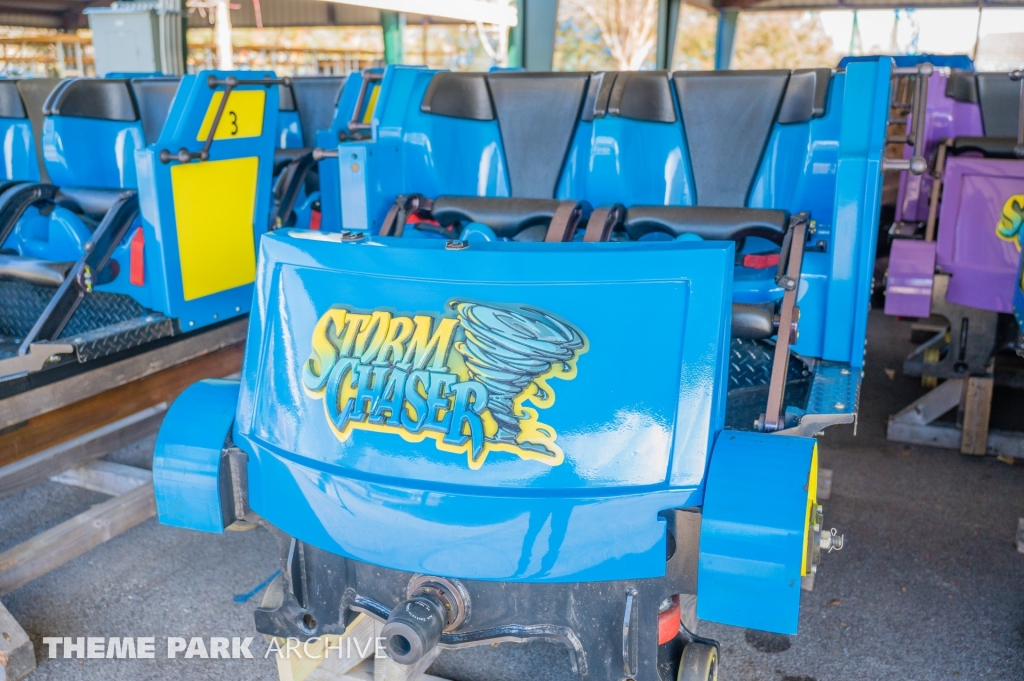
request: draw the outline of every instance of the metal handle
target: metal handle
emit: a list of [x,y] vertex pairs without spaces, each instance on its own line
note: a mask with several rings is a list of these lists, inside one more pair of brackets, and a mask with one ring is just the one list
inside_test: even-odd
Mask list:
[[372,124],[368,123],[364,123],[359,120],[362,112],[364,102],[371,83],[379,83],[382,79],[384,74],[369,70],[365,70],[362,74],[362,81],[352,116],[348,124],[349,130],[354,132],[362,130],[367,131],[372,128]]
[[339,158],[339,153],[337,149],[331,150],[319,148],[315,148],[312,153],[313,159],[319,161],[328,158]]
[[899,143],[912,144],[915,154],[909,159],[882,159],[882,170],[907,171],[916,175],[923,175],[928,169],[927,160],[924,156],[925,137],[924,132],[929,81],[931,76],[935,71],[935,67],[928,62],[912,67],[904,67],[894,68],[892,72],[894,76],[916,76],[912,100],[909,126],[912,130],[912,134],[887,138],[887,143]]

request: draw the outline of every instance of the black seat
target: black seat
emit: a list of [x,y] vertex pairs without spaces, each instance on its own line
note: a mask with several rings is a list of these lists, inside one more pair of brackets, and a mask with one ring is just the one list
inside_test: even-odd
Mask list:
[[132,194],[136,190],[130,189],[115,189],[72,187],[61,187],[54,198],[54,202],[75,212],[81,213],[96,220],[101,220],[117,201]]
[[129,86],[129,79],[98,79],[74,78],[53,92],[44,105],[44,114],[118,121],[134,121],[139,119]]
[[145,145],[156,143],[161,133],[180,83],[180,78],[173,77],[161,78],[132,79],[130,83],[137,107],[143,130]]
[[970,152],[979,153],[986,157],[1008,159],[1024,158],[1024,147],[1016,143],[1020,116],[1020,103],[1021,83],[1012,80],[1006,72],[978,73],[962,71],[954,71],[947,81],[946,96],[959,101],[978,104],[981,112],[984,137],[957,137],[952,141],[951,152],[955,155]]
[[17,87],[16,81],[12,80],[0,80],[0,118],[14,118],[19,119],[28,117],[27,116],[23,103]]
[[42,79],[25,79],[16,81],[18,90],[31,125],[39,170],[40,177],[43,182],[48,182],[49,178],[43,158],[42,141],[42,132],[44,117],[43,108],[50,94],[61,83],[61,79],[49,78]]
[[788,214],[783,210],[698,206],[634,206],[629,208],[624,223],[624,228],[631,239],[638,239],[650,233],[665,233],[673,238],[685,234],[693,234],[707,240],[726,240],[741,241],[748,237],[761,237],[781,245],[788,223]]
[[460,223],[479,222],[488,225],[498,237],[511,238],[534,226],[548,226],[561,202],[554,199],[498,198],[458,196],[441,196],[434,200],[431,215],[442,227],[447,228]]
[[325,130],[330,127],[346,77],[339,76],[292,77],[291,84],[291,97],[293,101],[294,109],[298,112],[304,147],[311,148],[316,146],[316,135],[318,130]]

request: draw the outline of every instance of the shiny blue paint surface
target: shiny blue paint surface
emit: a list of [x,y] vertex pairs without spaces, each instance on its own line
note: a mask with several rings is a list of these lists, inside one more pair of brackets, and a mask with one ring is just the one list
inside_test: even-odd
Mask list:
[[231,428],[239,391],[238,381],[207,379],[188,387],[176,400],[168,411],[158,436],[153,459],[153,479],[158,518],[162,524],[195,530],[222,533],[225,526],[220,493],[220,476],[228,473],[221,470],[223,444]]
[[[968,55],[918,54],[920,55],[890,55],[896,67],[907,67],[916,66],[923,63],[930,63],[934,66],[973,71],[974,63]],[[879,56],[846,56],[839,61],[839,68],[843,69],[847,68],[849,64],[864,61],[869,61],[885,57]]]
[[841,126],[836,177],[836,196],[830,240],[831,257],[822,359],[847,362],[856,368],[862,367],[874,265],[882,186],[881,162],[883,157],[889,102],[892,60],[883,58],[876,61],[850,63],[846,72],[845,114]]
[[[318,162],[318,172],[320,179],[321,197],[321,231],[330,232],[338,232],[342,229],[341,212],[341,190],[339,168],[340,160],[333,158],[326,158]],[[317,147],[331,149],[338,147],[340,133],[349,133],[348,125],[355,107],[363,80],[361,72],[354,72],[348,76],[340,94],[337,107],[329,130],[317,131]]]
[[0,180],[13,180],[36,181],[40,179],[38,162],[31,125],[28,118],[0,118],[0,158],[2,162],[0,166]]
[[[287,229],[264,237],[233,441],[249,453],[249,499],[252,509],[286,532],[329,551],[387,567],[481,579],[564,581],[651,577],[664,574],[664,526],[656,514],[663,509],[700,505],[710,446],[723,424],[731,298],[732,243],[700,242],[637,244],[524,244],[475,242],[465,251],[447,251],[439,241],[383,239],[352,244]],[[393,433],[355,430],[343,441],[331,429],[323,402],[305,391],[300,379],[318,318],[334,305],[361,310],[389,309],[396,314],[441,314],[450,299],[533,306],[554,314],[580,329],[590,343],[572,380],[551,379],[556,402],[540,411],[540,420],[554,430],[566,458],[559,466],[493,451],[477,470],[468,465],[466,455],[438,450],[430,439],[416,443]],[[607,273],[595,282],[593,272]]]
[[[182,330],[192,330],[248,312],[252,300],[252,285],[245,285],[189,301],[184,300],[179,259],[173,195],[169,170],[180,162],[160,163],[159,154],[162,149],[177,150],[183,147],[196,152],[204,145],[196,138],[214,92],[207,84],[208,77],[214,75],[221,79],[237,73],[221,71],[204,71],[183,77],[161,135],[155,143],[136,153],[142,225],[144,230],[146,286],[150,288],[150,307],[170,317],[178,319]],[[266,93],[262,134],[258,137],[216,140],[211,144],[210,161],[257,156],[259,161],[254,218],[254,237],[257,241],[266,230],[269,215],[278,103],[278,86],[239,85],[238,89],[264,89]],[[253,71],[245,74],[246,79],[274,78],[273,72]]]
[[281,149],[298,148],[302,148],[303,144],[301,127],[299,115],[297,111],[278,111],[277,127],[276,146]]
[[84,251],[84,245],[91,238],[92,233],[75,212],[61,206],[54,206],[48,216],[41,215],[37,207],[32,206],[28,208],[8,239],[4,244],[4,248],[15,251],[18,255],[60,262],[78,261]]
[[698,583],[697,616],[701,619],[737,626],[785,634],[797,634],[805,531],[807,493],[815,444],[813,439],[724,430],[715,445],[708,477],[702,513]]
[[42,140],[44,161],[52,183],[59,186],[106,188],[112,189],[137,187],[135,152],[145,147],[141,121],[119,121],[51,115],[44,119]]

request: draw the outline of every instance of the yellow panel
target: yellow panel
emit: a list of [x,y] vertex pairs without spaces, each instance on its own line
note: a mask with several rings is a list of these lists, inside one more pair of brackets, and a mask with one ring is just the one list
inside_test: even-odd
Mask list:
[[253,222],[259,161],[256,157],[176,165],[170,168],[184,299],[192,300],[254,282],[255,273],[255,247]]
[[[257,90],[235,90],[231,92],[214,136],[214,140],[245,138],[261,136],[266,95],[263,89]],[[196,140],[205,141],[223,96],[223,91],[213,92],[213,94]]]
[[373,115],[377,102],[380,90],[380,85],[376,84],[372,88],[368,104],[366,106],[364,114],[361,122],[368,125],[372,120]]
[[806,576],[809,574],[808,557],[808,551],[809,541],[818,541],[818,538],[811,536],[811,521],[814,508],[817,504],[818,470],[818,452],[816,441],[812,453],[812,458],[807,491],[808,493],[805,520],[803,550],[803,555],[801,569],[801,576]]

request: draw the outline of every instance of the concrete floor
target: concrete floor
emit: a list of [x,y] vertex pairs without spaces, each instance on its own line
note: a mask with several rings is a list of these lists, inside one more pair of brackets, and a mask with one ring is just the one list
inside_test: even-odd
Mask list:
[[[719,625],[702,623],[701,634],[720,640],[723,654],[720,678],[724,681],[800,681],[904,679],[1024,679],[1024,557],[1013,547],[1017,518],[1024,515],[1024,465],[1010,466],[991,458],[967,458],[953,452],[886,442],[885,419],[924,392],[918,381],[900,376],[901,359],[910,350],[909,325],[872,313],[860,424],[856,438],[850,428],[833,428],[821,441],[821,464],[834,470],[832,497],[825,505],[825,522],[846,534],[847,548],[824,558],[815,591],[803,596],[800,634],[794,638],[767,636]],[[42,636],[155,636],[161,646],[167,636],[254,636],[251,613],[260,595],[243,606],[232,603],[233,595],[248,593],[276,569],[276,546],[265,531],[208,535],[169,528],[150,520],[2,599],[35,641],[39,668],[31,679],[38,681],[185,679],[252,680],[277,678],[272,660],[263,658],[264,644],[258,636],[251,645],[255,660],[160,659],[148,660],[46,660]],[[567,656],[557,645],[505,645],[442,653],[430,672],[457,681],[570,681]],[[0,501],[0,552],[106,498],[102,495],[50,483]],[[1019,395],[996,391],[994,422],[1024,428]],[[150,439],[111,457],[126,463],[145,463],[153,445]],[[888,379],[885,368],[896,369],[896,379]]]

